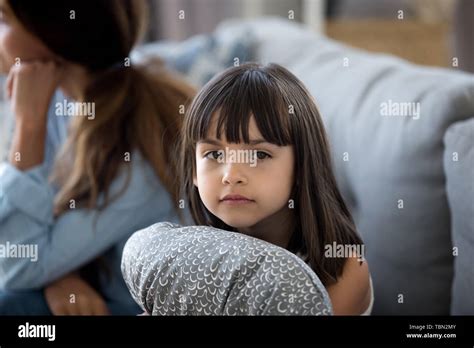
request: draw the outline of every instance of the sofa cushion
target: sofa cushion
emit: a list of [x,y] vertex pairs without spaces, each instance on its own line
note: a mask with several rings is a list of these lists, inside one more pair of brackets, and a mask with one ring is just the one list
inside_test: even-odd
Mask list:
[[299,257],[280,247],[246,235],[205,226],[195,226],[181,227],[175,224],[165,222],[156,224],[134,234],[127,242],[124,249],[122,261],[122,271],[127,285],[134,299],[147,313],[155,315],[328,315],[332,313],[332,307],[326,290],[315,273]]
[[234,65],[248,60],[253,54],[255,40],[249,32],[242,31],[237,35],[221,35],[217,33],[197,35],[190,38],[182,42],[174,41],[161,41],[144,45],[139,47],[132,52],[132,61],[138,63],[145,60],[150,57],[154,58],[159,57],[166,63],[167,67],[184,75],[187,80],[196,86],[201,86],[211,79],[214,75],[223,70]]
[[444,158],[444,167],[446,174],[446,182],[449,206],[452,213],[451,221],[454,259],[454,278],[452,290],[452,299],[451,314],[458,315],[474,315],[474,275],[473,271],[474,265],[474,117],[466,121],[456,123],[449,127],[444,138],[445,147]]

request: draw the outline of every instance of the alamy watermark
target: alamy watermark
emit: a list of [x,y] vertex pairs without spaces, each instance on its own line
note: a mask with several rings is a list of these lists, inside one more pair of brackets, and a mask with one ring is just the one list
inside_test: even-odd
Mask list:
[[328,258],[347,258],[356,257],[359,262],[365,261],[365,245],[361,244],[339,244],[334,242],[331,244],[326,244],[324,248],[325,252],[324,255]]
[[12,244],[8,241],[4,244],[0,244],[0,258],[23,258],[30,259],[31,262],[37,262],[38,258],[38,244]]
[[55,105],[55,112],[56,116],[62,116],[71,117],[75,116],[82,117],[87,117],[88,120],[92,120],[95,119],[95,103],[91,102],[70,102],[64,99],[63,102],[57,102]]
[[221,150],[217,151],[219,157],[217,160],[218,163],[248,163],[252,167],[256,167],[258,159],[257,155],[259,151],[257,150],[243,150],[245,149],[235,150],[231,149],[228,147],[226,147],[225,150]]
[[56,335],[56,326],[53,324],[46,324],[42,325],[34,324],[30,324],[28,321],[24,324],[18,326],[18,338],[45,338],[49,341],[55,341]]
[[403,117],[411,117],[416,120],[420,119],[421,105],[419,102],[396,102],[389,99],[389,100],[380,104],[380,113],[382,116]]

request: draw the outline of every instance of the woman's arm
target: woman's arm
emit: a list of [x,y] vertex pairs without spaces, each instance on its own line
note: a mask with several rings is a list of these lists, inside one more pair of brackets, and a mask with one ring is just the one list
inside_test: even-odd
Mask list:
[[[20,290],[41,288],[99,256],[111,247],[129,236],[135,231],[150,225],[158,219],[171,219],[175,218],[168,194],[156,178],[152,168],[138,154],[132,153],[131,174],[128,188],[121,196],[100,213],[84,209],[72,209],[55,220],[53,214],[53,202],[54,194],[42,167],[36,167],[26,171],[20,171],[9,163],[0,163],[0,248],[7,245],[11,248],[26,246],[24,250],[37,250],[37,258],[17,257],[0,257],[0,289]],[[119,192],[127,178],[126,172],[122,172],[112,185],[111,196]]]
[[44,150],[46,134],[46,125],[33,129],[26,127],[24,123],[16,122],[15,130],[13,135],[9,158],[10,163],[20,170],[25,170],[40,164],[44,161]]
[[78,272],[72,272],[49,285],[44,289],[44,293],[46,301],[53,315],[108,315],[109,312],[105,302],[101,295],[79,276]]
[[[58,146],[65,141],[65,119],[50,114],[48,119],[46,110],[50,102],[50,92],[57,83],[52,83],[50,77],[44,75],[45,69],[28,69],[28,75],[17,67],[11,72],[7,85],[7,91],[11,99],[16,118],[15,139],[12,145],[10,162],[0,164],[0,289],[29,289],[42,288],[66,274],[79,268],[128,236],[134,231],[156,222],[157,218],[175,218],[166,191],[162,188],[153,171],[141,158],[139,154],[132,154],[130,185],[124,194],[99,215],[94,211],[82,209],[72,209],[55,220],[53,213],[53,202],[55,193],[48,180],[51,163]],[[114,181],[111,190],[112,195],[120,190],[126,176],[122,175]],[[27,256],[14,256],[22,248],[23,252],[30,252]],[[72,280],[67,275],[65,280]]]
[[44,157],[44,149],[46,136],[47,112],[54,92],[57,88],[61,78],[62,68],[53,62],[22,62],[21,64],[13,66],[9,73],[6,87],[8,96],[11,100],[12,110],[15,117],[15,130],[10,151],[9,162],[20,170],[25,170],[43,163]]

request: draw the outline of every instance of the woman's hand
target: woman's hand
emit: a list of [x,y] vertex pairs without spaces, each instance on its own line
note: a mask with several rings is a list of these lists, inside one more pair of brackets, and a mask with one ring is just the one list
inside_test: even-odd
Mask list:
[[62,78],[62,73],[63,69],[55,62],[24,62],[11,68],[7,79],[6,90],[8,96],[11,101],[12,111],[15,117],[15,131],[10,152],[10,156],[9,161],[20,170],[25,170],[42,163],[44,159],[44,147],[46,134],[47,114],[52,97]]
[[109,315],[109,312],[103,298],[86,282],[76,273],[72,273],[56,281],[45,288],[44,293],[48,306],[53,314],[54,315]]
[[7,95],[11,101],[12,108],[16,121],[24,121],[29,125],[35,125],[42,124],[46,118],[51,99],[61,80],[63,68],[57,63],[52,61],[46,62],[34,61],[32,62],[22,62],[18,65],[14,65],[10,70],[7,80],[6,88],[7,90]]

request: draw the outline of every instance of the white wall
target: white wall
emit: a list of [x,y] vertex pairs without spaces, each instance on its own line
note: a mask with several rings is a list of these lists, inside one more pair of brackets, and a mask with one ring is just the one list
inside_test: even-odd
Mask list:
[[256,17],[264,15],[276,15],[285,17],[289,17],[289,11],[293,11],[295,20],[305,23],[319,33],[323,32],[324,25],[325,0],[242,0],[242,17]]
[[[307,23],[316,31],[321,32],[324,15],[324,6],[325,0],[151,0],[153,15],[151,19],[151,33],[153,39],[164,39],[181,40],[196,34],[211,32],[222,21],[231,18],[253,18],[263,16],[280,16],[288,18],[289,11],[293,11],[295,21]],[[178,20],[178,11],[184,11],[186,20]]]

